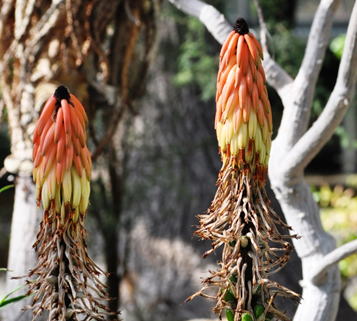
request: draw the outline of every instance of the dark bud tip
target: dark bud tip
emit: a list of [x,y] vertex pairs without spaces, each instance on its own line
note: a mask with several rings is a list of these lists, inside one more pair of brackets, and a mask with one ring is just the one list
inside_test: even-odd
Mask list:
[[55,90],[54,95],[54,96],[57,100],[59,103],[62,99],[66,99],[68,101],[70,100],[70,96],[69,91],[66,86],[61,85]]
[[247,22],[242,18],[238,18],[233,28],[235,31],[241,35],[243,35],[249,33],[249,28]]

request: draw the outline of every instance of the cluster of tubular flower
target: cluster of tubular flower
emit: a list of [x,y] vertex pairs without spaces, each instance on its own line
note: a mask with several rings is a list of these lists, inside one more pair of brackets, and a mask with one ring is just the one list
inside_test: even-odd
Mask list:
[[91,158],[90,153],[86,145],[86,129],[87,117],[83,106],[73,94],[69,94],[69,100],[65,99],[58,100],[55,96],[50,97],[44,107],[36,127],[34,134],[33,158],[34,162],[33,176],[36,184],[36,197],[38,201],[42,201],[43,210],[49,209],[51,203],[54,199],[55,207],[55,211],[64,216],[66,204],[75,210],[73,220],[78,220],[79,214],[84,215],[88,206],[90,190]]
[[220,55],[220,65],[217,80],[216,109],[215,126],[220,150],[223,162],[232,159],[241,168],[249,164],[251,171],[258,175],[262,183],[264,183],[268,164],[271,141],[272,125],[271,109],[265,84],[265,75],[261,61],[263,57],[261,46],[252,33],[240,34],[234,30],[230,34],[222,47]]
[[87,118],[84,107],[74,95],[69,93],[65,86],[60,86],[48,100],[45,105],[35,128],[34,135],[33,159],[34,163],[33,175],[36,185],[36,194],[38,205],[42,204],[44,214],[34,247],[38,256],[37,266],[30,271],[28,280],[29,294],[33,294],[32,308],[35,320],[43,311],[48,311],[48,320],[106,320],[108,314],[106,305],[107,297],[105,286],[99,278],[104,273],[88,256],[85,238],[84,218],[88,206],[90,190],[91,156],[86,144],[86,130]]
[[[211,272],[211,276],[204,280],[202,289],[188,299],[199,295],[216,299],[214,311],[220,315],[225,311],[228,321],[265,321],[273,319],[290,320],[274,303],[276,296],[299,297],[296,293],[269,279],[269,275],[281,269],[288,260],[291,246],[288,240],[293,237],[280,231],[290,229],[273,210],[270,206],[264,187],[266,181],[272,130],[272,120],[271,109],[265,84],[265,76],[261,61],[263,57],[260,44],[249,30],[246,22],[242,19],[238,19],[232,31],[221,48],[219,70],[217,80],[216,109],[215,125],[220,153],[223,164],[218,177],[216,194],[207,212],[198,216],[200,224],[196,234],[203,239],[212,240],[212,249],[206,252],[204,257],[223,245],[222,256],[217,270]],[[206,289],[217,288],[216,296],[210,296]]]

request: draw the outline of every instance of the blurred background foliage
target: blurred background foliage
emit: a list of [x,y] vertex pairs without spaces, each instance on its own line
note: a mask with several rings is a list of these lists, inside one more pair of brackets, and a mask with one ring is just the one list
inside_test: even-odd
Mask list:
[[[357,208],[357,175],[351,175],[345,185],[331,185],[313,186],[312,191],[315,199],[321,208],[321,215],[324,228],[332,233],[336,237],[338,246],[353,240],[357,239],[357,214],[356,216]],[[357,311],[357,291],[356,287],[357,281],[357,254],[355,254],[339,262],[339,266],[346,290],[347,298],[352,307]]]
[[178,68],[176,76],[174,78],[174,84],[177,86],[183,86],[193,84],[197,85],[200,88],[202,100],[206,101],[213,98],[215,94],[215,79],[214,75],[217,69],[218,58],[211,52],[207,51],[206,38],[207,36],[204,25],[196,19],[189,17],[182,23],[187,26],[188,32],[186,38],[180,46],[180,54],[178,58],[177,65]]
[[[155,60],[150,69],[146,93],[140,103],[140,114],[134,116],[126,128],[123,182],[119,187],[123,193],[120,231],[119,266],[122,277],[121,290],[121,302],[125,307],[124,316],[126,320],[181,320],[196,316],[207,317],[212,315],[208,311],[206,301],[198,299],[198,303],[180,305],[199,285],[200,272],[206,271],[210,261],[202,262],[199,257],[207,245],[192,237],[196,221],[194,216],[207,208],[214,192],[216,175],[220,165],[213,126],[214,111],[215,83],[220,46],[197,19],[187,16],[164,2],[158,29],[159,34]],[[356,128],[345,123],[336,130],[335,135],[308,167],[307,174],[317,201],[321,207],[324,227],[334,235],[340,245],[357,237],[357,184],[351,174],[357,171],[356,154]],[[303,57],[307,34],[297,20],[298,10],[305,1],[291,0],[260,0],[270,33],[269,42],[272,55],[292,76],[296,76]],[[103,241],[96,233],[100,224],[111,225],[109,211],[115,211],[116,195],[107,194],[110,187],[106,174],[100,173],[93,178],[91,199],[93,216],[89,216],[89,245],[101,260],[103,255],[102,249]],[[326,103],[334,85],[342,52],[345,34],[340,29],[334,33],[322,67],[313,104],[312,122],[317,118]],[[0,235],[6,235],[0,242],[0,267],[6,266],[8,241],[13,198],[13,192],[0,193]],[[341,274],[344,278],[345,294],[350,304],[357,310],[357,254],[340,263]],[[207,2],[213,5],[230,17],[243,7],[251,27],[257,31],[257,21],[252,1],[234,1],[211,0]],[[0,107],[0,170],[4,159],[10,152],[6,121],[6,111]],[[274,116],[274,129],[278,128],[283,108],[279,96],[269,87],[269,94]],[[0,187],[9,184],[12,175],[0,175]],[[98,222],[99,212],[105,213],[101,217],[108,218],[103,223]],[[357,122],[356,113],[346,117],[353,122]],[[110,162],[111,158],[98,160],[98,168],[103,167],[100,162]],[[326,174],[339,174],[337,179],[330,180]],[[169,248],[171,252],[169,256],[159,250]]]

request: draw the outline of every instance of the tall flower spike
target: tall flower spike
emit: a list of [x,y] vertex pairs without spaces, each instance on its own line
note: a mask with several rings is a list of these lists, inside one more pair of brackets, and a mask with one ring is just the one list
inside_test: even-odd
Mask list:
[[80,101],[63,86],[59,86],[45,104],[36,126],[34,133],[33,159],[34,163],[33,175],[36,185],[36,196],[39,207],[42,202],[44,214],[34,247],[38,256],[38,264],[29,274],[29,294],[33,294],[33,301],[32,305],[34,320],[45,310],[49,311],[48,320],[106,320],[107,310],[105,303],[107,299],[105,286],[99,279],[104,273],[88,256],[85,237],[84,219],[88,205],[90,190],[91,156],[86,144],[86,128],[87,118],[85,110]]
[[223,164],[218,177],[215,197],[206,213],[198,216],[200,224],[196,233],[200,238],[211,240],[213,248],[204,254],[204,257],[223,245],[223,250],[219,268],[203,281],[203,288],[187,300],[189,300],[198,295],[207,296],[206,289],[213,287],[218,288],[215,296],[216,302],[214,310],[219,316],[225,310],[228,321],[270,320],[273,316],[279,320],[290,320],[287,316],[276,307],[274,300],[276,296],[285,296],[298,299],[298,294],[268,279],[269,275],[281,269],[288,261],[291,245],[287,240],[294,236],[281,234],[281,230],[290,229],[271,208],[264,187],[266,181],[272,130],[272,120],[271,109],[265,84],[265,76],[261,61],[263,57],[261,46],[249,29],[245,20],[240,17],[221,48],[217,83],[215,127],[216,130],[220,153]]

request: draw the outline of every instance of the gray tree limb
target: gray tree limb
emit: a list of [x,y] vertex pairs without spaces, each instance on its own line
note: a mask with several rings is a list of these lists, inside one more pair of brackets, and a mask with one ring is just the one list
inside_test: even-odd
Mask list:
[[315,269],[312,278],[312,283],[319,284],[326,277],[326,273],[329,268],[345,258],[357,252],[357,240],[354,240],[343,245],[337,248],[328,254],[323,258]]
[[321,0],[315,15],[313,21],[309,35],[304,57],[300,68],[293,85],[294,97],[293,101],[289,105],[289,126],[292,126],[291,130],[287,133],[288,137],[287,141],[290,147],[301,137],[306,130],[310,117],[311,107],[319,73],[321,69],[329,39],[333,20],[332,18],[340,0]]
[[339,69],[336,83],[327,103],[322,113],[312,126],[295,145],[287,156],[282,171],[288,172],[289,176],[293,176],[302,171],[306,166],[316,155],[330,138],[333,134],[336,128],[341,122],[352,100],[356,85],[357,79],[357,75],[356,71],[357,67],[357,3],[355,3],[351,16],[347,32],[344,49]]
[[[182,11],[197,18],[205,25],[207,29],[221,45],[227,37],[232,28],[223,15],[216,9],[212,6],[198,0],[167,0]],[[265,47],[265,57],[263,63],[266,73],[268,82],[278,93],[282,99],[288,95],[288,85],[292,83],[292,79],[285,71],[270,55]]]
[[[282,160],[289,152],[292,147],[301,137],[305,133],[309,120],[312,102],[317,80],[319,74],[326,49],[332,25],[333,15],[340,0],[321,0],[313,21],[303,61],[299,72],[286,96],[281,98],[285,107],[277,136],[275,140],[279,148],[273,157]],[[285,175],[284,171],[280,171],[281,176]],[[308,62],[310,58],[313,63]]]
[[169,0],[169,2],[185,13],[196,17],[206,26],[208,30],[217,41],[222,44],[231,30],[232,30],[231,25],[227,22],[225,18],[217,9],[212,6],[207,4],[202,1],[196,0]]

